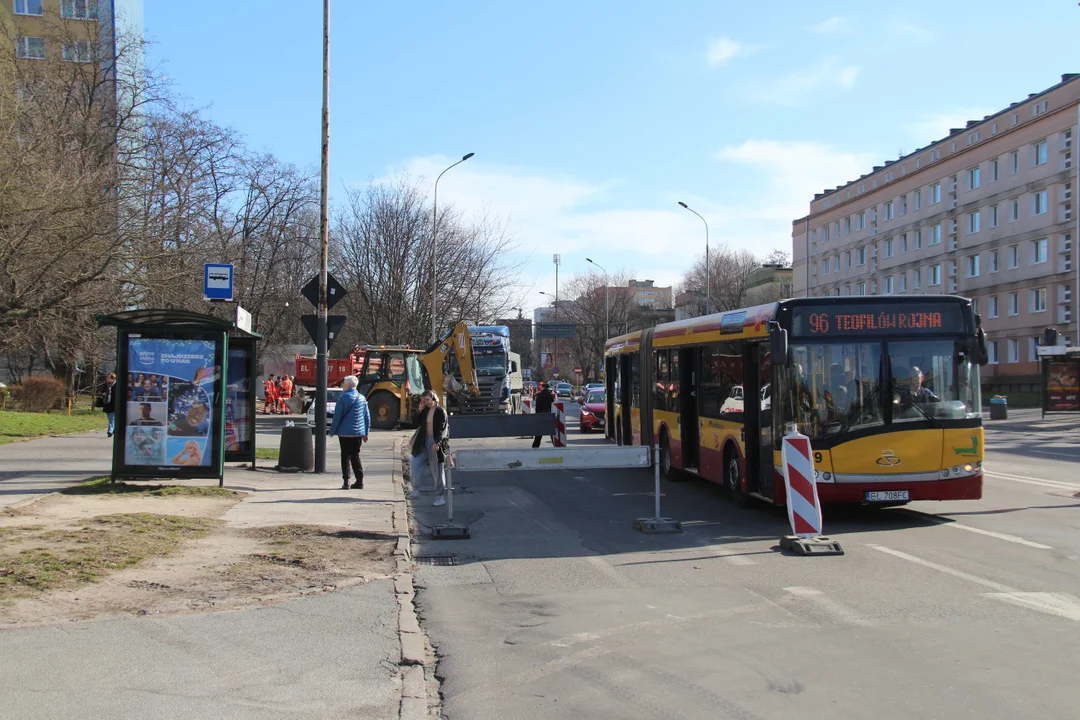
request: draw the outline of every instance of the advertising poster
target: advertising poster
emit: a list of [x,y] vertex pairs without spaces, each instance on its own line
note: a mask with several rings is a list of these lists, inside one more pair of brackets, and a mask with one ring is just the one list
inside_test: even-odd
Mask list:
[[124,430],[124,463],[130,466],[153,466],[159,468],[196,466],[209,468],[213,465],[211,453],[215,431],[213,410],[220,369],[214,365],[218,344],[212,340],[128,337],[127,354],[126,426]]
[[253,435],[251,425],[250,409],[252,405],[251,389],[252,379],[249,375],[249,365],[252,354],[251,349],[244,347],[234,347],[230,344],[228,356],[225,396],[225,439],[224,448],[226,453],[244,453],[251,450]]
[[1047,388],[1047,411],[1080,411],[1080,362],[1072,360],[1050,361],[1048,365]]

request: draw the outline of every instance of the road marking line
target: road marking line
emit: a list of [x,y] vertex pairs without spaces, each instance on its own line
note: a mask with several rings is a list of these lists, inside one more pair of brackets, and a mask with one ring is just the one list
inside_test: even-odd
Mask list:
[[1003,584],[958,570],[911,555],[879,545],[869,544],[868,547],[907,561],[962,579],[978,584],[1000,593],[1016,593],[1020,591]]
[[783,589],[787,592],[793,595],[800,596],[813,596],[822,594],[821,591],[809,587],[799,586],[784,587]]
[[591,555],[584,558],[602,573],[617,583],[621,587],[637,587],[637,585],[625,577],[606,561],[602,557]]
[[1066,457],[1074,459],[1080,459],[1080,455],[1073,453],[1065,453],[1049,451],[1035,449],[1030,451],[1032,452],[1042,454],[1062,457]]
[[529,512],[524,509],[512,500],[508,499],[509,504],[511,505],[527,516],[530,519],[548,532],[553,534],[553,531],[545,525],[532,516]]
[[871,627],[873,623],[863,618],[855,612],[825,595],[822,591],[810,587],[800,586],[784,587],[785,591],[798,597],[806,597],[836,619],[847,624],[862,627]]
[[937,525],[944,526],[979,534],[1038,549],[1051,550],[1054,547],[1027,540],[1018,536],[986,530],[956,522],[945,517],[913,510],[906,510],[907,513],[917,515]]
[[1020,476],[989,471],[984,471],[984,474],[992,477],[1027,484],[1038,485],[1059,490],[1080,491],[1080,485],[1073,484],[1064,482],[1024,476]]
[[1080,606],[1074,596],[1063,593],[1023,592],[1016,592],[1012,593],[987,593],[985,596],[997,599],[1011,604],[1080,622]]
[[739,556],[724,556],[724,558],[729,564],[739,566],[756,565],[757,561],[747,557]]
[[763,609],[762,605],[757,602],[730,608],[722,608],[680,617],[669,614],[662,618],[615,626],[594,632],[579,633],[549,641],[544,644],[556,647],[568,647],[585,642],[589,642],[638,631],[649,631],[657,627],[676,625],[708,618],[713,619],[723,619],[754,612]]

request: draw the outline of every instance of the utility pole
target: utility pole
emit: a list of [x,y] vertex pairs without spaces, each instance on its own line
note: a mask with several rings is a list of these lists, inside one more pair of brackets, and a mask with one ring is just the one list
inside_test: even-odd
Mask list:
[[[561,254],[554,254],[553,258],[555,266],[555,309],[554,314],[556,326],[558,322],[558,304],[559,284],[558,279],[559,267],[561,263]],[[558,332],[554,340],[553,368],[558,370]]]
[[319,297],[317,327],[317,377],[315,419],[315,473],[326,472],[326,427],[328,370],[327,347],[327,326],[328,308],[327,304],[328,248],[328,183],[329,137],[329,0],[324,0],[322,106],[320,206],[320,246]]

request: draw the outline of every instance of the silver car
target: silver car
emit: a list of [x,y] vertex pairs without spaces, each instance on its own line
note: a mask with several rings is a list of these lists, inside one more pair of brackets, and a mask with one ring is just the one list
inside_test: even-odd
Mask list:
[[[326,428],[328,430],[332,421],[337,400],[339,399],[343,391],[341,388],[329,388],[327,391],[327,405]],[[314,434],[316,430],[315,413],[315,403],[313,398],[308,409],[307,416],[307,424]]]

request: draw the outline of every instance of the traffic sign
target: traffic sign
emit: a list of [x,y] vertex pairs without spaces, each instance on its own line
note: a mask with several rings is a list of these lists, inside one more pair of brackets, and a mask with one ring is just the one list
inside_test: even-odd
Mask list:
[[233,264],[204,264],[204,298],[208,300],[229,301],[233,300]]
[[579,375],[582,374],[582,369],[579,365],[574,368],[574,373]]
[[[327,275],[327,310],[332,309],[347,293],[346,289],[328,272]],[[315,275],[301,290],[302,295],[317,309],[319,305],[319,276]]]
[[[327,352],[343,327],[346,321],[346,316],[342,315],[328,315],[327,320]],[[301,320],[304,327],[307,331],[314,342],[318,342],[318,315],[302,315]]]

